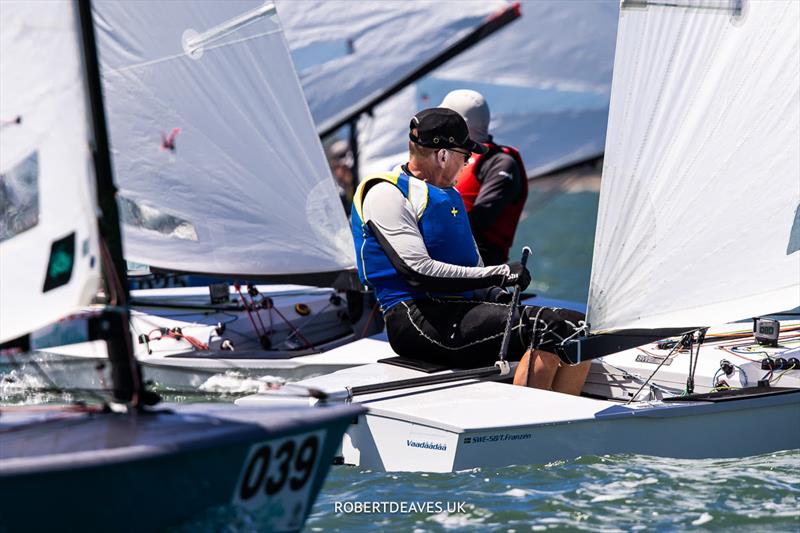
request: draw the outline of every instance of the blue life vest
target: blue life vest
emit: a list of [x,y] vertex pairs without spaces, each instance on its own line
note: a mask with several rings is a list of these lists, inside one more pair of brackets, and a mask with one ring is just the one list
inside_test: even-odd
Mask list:
[[363,283],[373,288],[384,312],[401,301],[432,296],[439,298],[473,298],[473,291],[458,293],[430,293],[413,287],[404,280],[394,267],[372,231],[363,220],[362,207],[366,188],[375,184],[375,180],[383,180],[396,186],[411,204],[417,216],[418,225],[429,255],[434,260],[462,266],[479,266],[480,258],[472,234],[468,217],[460,194],[452,187],[445,189],[438,188],[398,170],[392,173],[386,173],[369,176],[360,183],[354,195],[352,218],[352,226],[359,276]]

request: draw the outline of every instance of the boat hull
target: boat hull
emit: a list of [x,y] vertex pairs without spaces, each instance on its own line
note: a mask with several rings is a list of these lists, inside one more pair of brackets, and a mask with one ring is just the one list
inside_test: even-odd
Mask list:
[[[365,414],[348,430],[343,448],[344,462],[372,470],[444,472],[460,471],[474,468],[546,463],[589,455],[622,454],[626,453],[690,459],[740,457],[800,448],[800,391],[789,395],[743,400],[722,404],[693,403],[688,405],[629,409],[614,404],[587,419],[509,427],[455,430],[441,425],[412,422],[404,417],[385,412]],[[517,406],[517,408],[536,408],[535,403]]]
[[232,513],[249,512],[261,529],[280,531],[300,530],[337,451],[346,427],[364,409],[351,407],[243,410],[226,405],[197,405],[172,407],[151,413],[130,415],[107,413],[50,413],[44,417],[5,412],[0,423],[3,439],[0,455],[0,530],[30,530],[130,531],[159,530],[222,509]]
[[[771,387],[745,389],[731,392],[728,401],[641,401],[628,404],[621,401],[569,395],[512,385],[507,382],[466,380],[459,382],[434,384],[354,397],[369,411],[347,430],[343,445],[344,462],[373,470],[448,472],[483,467],[499,467],[524,464],[541,464],[580,456],[630,453],[680,458],[739,457],[800,448],[800,389],[781,391]],[[296,384],[335,393],[345,384],[355,387],[420,377],[427,374],[387,364],[376,364],[349,369]],[[287,403],[289,397],[274,391],[238,399],[239,406]],[[750,396],[736,396],[745,391]]]

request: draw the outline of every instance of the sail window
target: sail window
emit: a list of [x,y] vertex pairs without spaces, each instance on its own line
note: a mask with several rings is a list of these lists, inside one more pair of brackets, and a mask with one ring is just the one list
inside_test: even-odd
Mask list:
[[123,223],[127,225],[157,232],[165,236],[184,240],[197,241],[198,237],[194,225],[186,220],[163,212],[153,207],[137,203],[118,194],[118,201],[120,212],[120,217]]
[[42,292],[47,292],[56,288],[67,284],[71,278],[74,264],[75,254],[75,232],[53,242],[51,248],[44,284]]
[[38,152],[33,152],[9,170],[0,173],[0,242],[5,241],[19,234],[36,226],[39,220],[38,161]]

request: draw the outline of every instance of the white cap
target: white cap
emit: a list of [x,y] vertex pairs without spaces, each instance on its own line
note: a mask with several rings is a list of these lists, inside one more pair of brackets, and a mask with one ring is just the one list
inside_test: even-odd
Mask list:
[[459,113],[463,117],[467,124],[469,131],[469,137],[474,140],[481,143],[488,142],[489,138],[488,129],[490,121],[490,111],[485,99],[479,92],[466,89],[452,91],[445,96],[440,106],[451,109]]

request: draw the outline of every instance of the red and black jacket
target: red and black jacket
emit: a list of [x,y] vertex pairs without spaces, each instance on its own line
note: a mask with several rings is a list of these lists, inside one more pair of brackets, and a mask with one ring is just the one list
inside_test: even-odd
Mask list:
[[521,181],[518,194],[510,203],[506,204],[498,216],[487,226],[477,230],[475,236],[477,241],[487,243],[498,249],[506,261],[513,241],[518,222],[526,201],[528,193],[527,177],[522,159],[516,148],[489,143],[485,143],[488,149],[487,153],[481,155],[473,154],[469,164],[462,170],[457,180],[456,189],[460,192],[468,213],[472,211],[481,189],[484,177],[481,176],[481,168],[493,157],[500,153],[504,153],[512,157],[516,163]]

